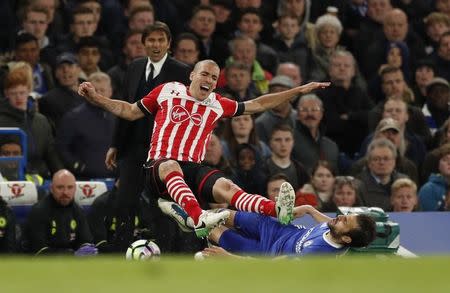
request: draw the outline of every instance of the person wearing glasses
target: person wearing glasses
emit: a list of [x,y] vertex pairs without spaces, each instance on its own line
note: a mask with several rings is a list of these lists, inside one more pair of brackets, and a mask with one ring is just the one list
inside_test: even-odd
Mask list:
[[364,206],[379,207],[385,210],[390,209],[390,189],[394,181],[400,178],[408,178],[405,174],[397,172],[395,169],[396,166],[397,150],[394,144],[387,139],[383,138],[375,139],[369,144],[366,156],[366,165],[362,172],[356,176],[361,182],[361,195]]
[[301,97],[297,105],[297,119],[295,128],[294,141],[293,158],[303,164],[307,170],[311,171],[318,160],[325,160],[329,161],[332,167],[336,170],[338,169],[338,162],[339,150],[336,143],[324,135],[321,125],[324,113],[322,102],[318,96],[314,94],[306,94]]

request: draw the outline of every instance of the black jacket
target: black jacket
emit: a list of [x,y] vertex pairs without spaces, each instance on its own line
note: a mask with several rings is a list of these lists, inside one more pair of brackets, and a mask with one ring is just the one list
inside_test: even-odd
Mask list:
[[16,251],[16,243],[15,222],[15,217],[11,209],[7,205],[5,201],[0,197],[0,254],[5,253],[10,253]]
[[37,173],[47,178],[51,177],[49,172],[53,173],[63,167],[61,162],[56,152],[54,140],[51,127],[47,118],[34,110],[34,107],[29,107],[28,111],[22,111],[11,106],[5,99],[4,101],[0,102],[0,127],[18,127],[25,131],[28,139],[27,166],[27,173]]
[[41,200],[32,207],[25,226],[25,231],[26,247],[31,252],[39,254],[42,253],[55,253],[72,252],[76,250],[82,245],[86,243],[92,243],[92,238],[87,219],[83,211],[79,205],[73,202],[67,206],[58,205],[51,194]]

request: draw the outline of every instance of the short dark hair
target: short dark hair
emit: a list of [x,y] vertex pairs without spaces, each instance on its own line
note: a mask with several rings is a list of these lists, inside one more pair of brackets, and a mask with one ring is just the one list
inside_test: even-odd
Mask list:
[[142,34],[142,31],[140,30],[135,29],[131,29],[129,30],[128,30],[123,40],[123,47],[125,47],[128,40],[130,38],[135,35],[140,34]]
[[247,15],[248,14],[253,14],[258,16],[261,23],[262,23],[263,20],[262,19],[261,13],[259,9],[254,7],[248,7],[246,8],[241,10],[238,17],[237,22],[238,23],[242,20],[243,16]]
[[20,46],[27,43],[34,42],[38,43],[38,39],[30,33],[25,32],[23,33],[18,34],[15,40],[15,47],[16,49]]
[[185,40],[189,40],[193,41],[198,51],[200,50],[200,43],[199,38],[195,35],[191,33],[187,32],[185,32],[180,34],[176,37],[173,48],[176,49],[181,41]]
[[94,12],[90,9],[86,7],[82,6],[77,6],[73,11],[72,13],[71,24],[74,24],[75,20],[75,16],[77,15],[90,14],[94,15]]
[[267,183],[267,184],[274,181],[281,180],[289,181],[288,177],[283,173],[277,173],[273,175],[268,178]]
[[205,5],[201,4],[197,6],[192,10],[192,13],[190,19],[192,19],[198,12],[203,11],[209,11],[213,13],[215,17],[215,14],[216,16],[214,9],[209,5]]
[[388,65],[381,69],[379,73],[382,82],[383,82],[383,78],[386,74],[393,73],[399,71],[403,73],[401,69],[401,68],[395,66],[389,65]]
[[350,231],[345,235],[349,236],[352,240],[348,246],[353,247],[365,247],[369,245],[376,237],[376,224],[373,218],[367,215],[361,214],[357,216],[357,221],[358,227]]
[[290,132],[292,135],[293,137],[294,135],[294,131],[292,127],[288,124],[284,123],[279,123],[274,126],[270,134],[270,138],[272,138],[275,132],[280,131]]
[[165,34],[168,39],[169,43],[171,42],[172,38],[171,32],[170,29],[166,23],[160,21],[156,21],[155,23],[146,27],[143,31],[142,36],[142,40],[141,38],[142,43],[145,43],[145,39],[153,32],[157,31],[161,31]]
[[83,48],[87,47],[92,48],[96,48],[100,49],[101,46],[99,41],[98,38],[97,38],[93,36],[87,36],[89,37],[84,37],[80,38],[79,42],[77,45],[77,52],[78,52]]

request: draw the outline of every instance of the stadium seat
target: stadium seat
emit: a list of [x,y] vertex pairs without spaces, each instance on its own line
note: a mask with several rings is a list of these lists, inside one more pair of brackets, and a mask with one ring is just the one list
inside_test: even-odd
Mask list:
[[75,202],[82,206],[90,206],[97,197],[107,191],[107,187],[105,182],[99,181],[77,181],[76,183]]
[[27,181],[8,181],[6,182],[0,182],[0,195],[7,203],[13,211],[16,217],[17,223],[21,223],[25,221],[31,208],[38,200],[38,193],[35,184],[31,182]]

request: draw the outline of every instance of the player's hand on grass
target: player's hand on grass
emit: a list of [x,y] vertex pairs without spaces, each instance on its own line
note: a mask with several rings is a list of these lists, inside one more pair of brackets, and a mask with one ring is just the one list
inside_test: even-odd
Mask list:
[[203,250],[202,253],[205,257],[237,257],[237,256],[230,253],[224,249],[218,246],[210,246],[212,247],[208,247]]

